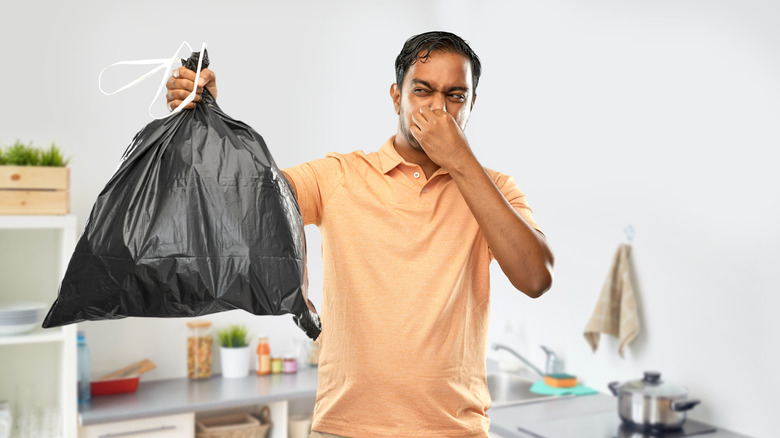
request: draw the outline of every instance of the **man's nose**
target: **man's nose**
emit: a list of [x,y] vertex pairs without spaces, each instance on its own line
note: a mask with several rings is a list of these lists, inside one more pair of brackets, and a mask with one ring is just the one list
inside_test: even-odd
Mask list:
[[432,110],[439,109],[446,111],[446,97],[443,93],[437,92],[432,94],[432,98],[430,103],[430,107]]

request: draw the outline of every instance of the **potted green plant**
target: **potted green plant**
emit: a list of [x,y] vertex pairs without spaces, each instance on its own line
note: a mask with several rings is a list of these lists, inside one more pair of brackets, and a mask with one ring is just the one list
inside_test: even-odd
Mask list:
[[220,355],[222,370],[222,376],[226,378],[238,378],[247,376],[249,371],[250,359],[250,351],[248,333],[246,326],[239,324],[234,324],[224,328],[220,329],[216,331],[220,346]]
[[48,148],[35,147],[31,144],[26,145],[16,140],[14,145],[6,148],[0,147],[0,214],[67,214],[69,210],[69,169],[66,167],[70,158],[65,158],[60,150],[54,143]]

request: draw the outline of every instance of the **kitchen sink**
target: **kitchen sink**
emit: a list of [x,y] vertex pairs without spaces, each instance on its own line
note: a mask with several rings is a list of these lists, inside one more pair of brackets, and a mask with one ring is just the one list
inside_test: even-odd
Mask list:
[[495,372],[487,374],[487,382],[488,388],[492,401],[492,408],[505,406],[536,402],[560,398],[560,396],[548,395],[542,395],[531,392],[530,389],[534,382],[518,375],[506,372]]

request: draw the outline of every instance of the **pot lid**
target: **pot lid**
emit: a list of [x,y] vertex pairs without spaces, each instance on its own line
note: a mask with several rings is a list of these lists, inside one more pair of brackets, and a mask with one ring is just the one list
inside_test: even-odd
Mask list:
[[646,371],[642,379],[627,382],[619,386],[619,390],[632,393],[637,393],[652,397],[686,397],[688,393],[687,387],[665,382],[661,380],[661,373],[653,371]]

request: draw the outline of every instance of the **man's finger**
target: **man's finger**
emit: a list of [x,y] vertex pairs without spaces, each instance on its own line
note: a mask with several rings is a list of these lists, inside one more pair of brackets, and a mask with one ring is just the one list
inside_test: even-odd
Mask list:
[[200,74],[200,78],[204,79],[204,85],[214,81],[215,80],[215,76],[214,72],[209,69],[203,69]]
[[414,125],[409,128],[409,131],[414,138],[419,142],[420,140],[420,135],[423,131],[416,125]]
[[166,83],[166,87],[170,90],[182,89],[191,90],[193,89],[194,83],[193,81],[186,79],[176,79],[171,76]]
[[423,123],[430,123],[432,120],[432,115],[430,109],[427,107],[421,107],[419,112],[413,112],[411,118],[416,119],[416,123],[420,124]]
[[436,114],[436,110],[431,109],[430,106],[425,105],[427,106],[422,106],[420,109],[421,114],[426,117],[426,120],[429,120],[430,116],[432,116]]
[[420,129],[420,125],[424,120],[424,119],[421,115],[414,113],[413,112],[411,117],[412,121],[412,127],[414,127]]
[[421,106],[418,113],[421,116],[422,120],[428,121],[431,114],[431,112],[430,107],[426,106]]
[[[169,102],[168,106],[170,111],[172,111],[177,107],[184,101],[182,100],[174,100]],[[184,109],[191,109],[195,108],[195,102],[191,102],[185,106]]]
[[173,76],[178,79],[186,79],[192,82],[194,82],[195,78],[195,72],[184,67],[179,67],[178,69],[174,70],[174,72]]
[[181,101],[187,98],[191,92],[187,90],[181,89],[171,89],[166,94],[166,100],[170,101],[175,100]]

